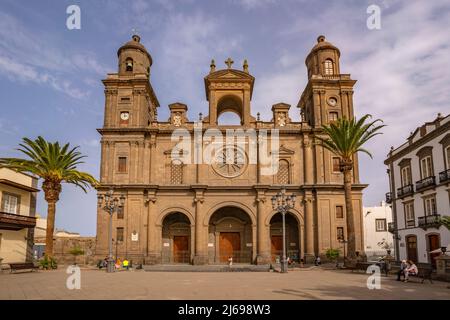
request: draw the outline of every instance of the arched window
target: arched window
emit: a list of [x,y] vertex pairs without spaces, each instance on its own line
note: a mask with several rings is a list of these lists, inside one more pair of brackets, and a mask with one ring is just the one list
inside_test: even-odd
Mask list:
[[131,58],[127,58],[125,63],[126,65],[126,71],[133,71],[133,60]]
[[241,125],[241,119],[239,115],[236,112],[232,111],[226,111],[219,115],[218,120],[218,125]]
[[332,75],[334,73],[333,70],[333,61],[330,59],[326,59],[324,63],[324,67],[325,75]]
[[173,160],[171,164],[171,184],[182,184],[183,182],[183,163],[179,160]]
[[279,166],[277,174],[277,183],[280,184],[289,184],[290,182],[290,169],[289,162],[286,160],[282,159],[280,160],[279,161]]

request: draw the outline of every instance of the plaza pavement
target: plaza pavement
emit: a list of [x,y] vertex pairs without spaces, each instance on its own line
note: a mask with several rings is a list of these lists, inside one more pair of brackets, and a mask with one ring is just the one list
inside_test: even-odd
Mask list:
[[395,281],[394,277],[381,277],[381,290],[369,290],[365,284],[369,275],[340,270],[326,270],[322,268],[314,268],[290,271],[287,275],[274,272],[149,272],[141,270],[131,271],[122,271],[111,274],[95,269],[81,269],[81,290],[69,290],[66,286],[67,275],[64,267],[56,270],[14,274],[0,273],[0,299],[162,299],[166,300],[203,299],[245,300],[250,299],[367,299],[373,300],[389,299],[450,299],[449,283],[435,281],[422,284],[418,281],[405,283]]

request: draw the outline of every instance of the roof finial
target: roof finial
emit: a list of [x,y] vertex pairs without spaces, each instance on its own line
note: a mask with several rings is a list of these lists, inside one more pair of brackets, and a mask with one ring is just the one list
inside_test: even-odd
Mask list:
[[211,60],[210,69],[210,73],[215,72],[215,66],[216,68],[215,61],[214,59],[213,59]]
[[247,73],[249,72],[248,69],[249,65],[248,67],[248,63],[247,59],[245,59],[243,65],[243,71]]
[[225,62],[225,63],[228,67],[229,70],[234,62],[231,58],[228,58]]
[[138,29],[136,28],[132,28],[132,39],[137,42],[140,42],[140,36],[138,34]]

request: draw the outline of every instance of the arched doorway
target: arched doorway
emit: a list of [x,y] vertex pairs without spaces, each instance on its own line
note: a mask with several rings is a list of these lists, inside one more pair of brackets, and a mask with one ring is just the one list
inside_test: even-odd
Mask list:
[[191,228],[189,219],[185,214],[178,212],[170,213],[164,218],[162,226],[162,263],[190,263],[191,249]]
[[[295,216],[288,212],[285,217],[286,231],[286,245],[287,257],[289,257],[296,262],[300,262],[300,233],[299,224]],[[280,213],[276,213],[270,220],[270,228],[271,250],[271,255],[272,261],[277,263],[281,261],[283,252],[282,251],[283,246],[282,233],[282,216]]]
[[414,235],[408,235],[410,236],[406,236],[406,240],[407,258],[408,260],[412,260],[415,264],[416,263],[418,262],[417,245],[417,237]]
[[[441,248],[440,242],[440,238],[439,234],[438,234],[432,233],[434,234],[428,234],[427,237],[427,247],[429,254],[429,261],[434,269],[435,267],[436,269],[436,257],[441,255],[441,253],[439,249]],[[433,251],[437,251],[438,252],[433,252]]]
[[228,259],[232,257],[234,263],[252,263],[252,223],[250,218],[246,212],[237,207],[227,206],[216,210],[210,219],[209,224],[208,254],[209,258],[209,263],[228,263]]

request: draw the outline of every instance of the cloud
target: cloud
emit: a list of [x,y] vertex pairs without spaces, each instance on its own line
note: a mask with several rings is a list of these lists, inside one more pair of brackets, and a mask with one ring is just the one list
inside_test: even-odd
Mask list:
[[255,9],[258,8],[265,7],[272,4],[277,3],[277,0],[231,0],[232,3],[235,3],[243,7],[244,9],[249,10]]
[[28,82],[33,82],[42,85],[46,85],[55,90],[77,99],[83,99],[89,96],[89,91],[78,88],[73,83],[71,79],[75,74],[80,72],[101,75],[106,74],[108,68],[97,60],[95,54],[86,51],[71,53],[65,52],[55,44],[62,44],[47,36],[43,35],[27,27],[14,17],[6,13],[0,11],[0,70],[4,76],[13,81]]

